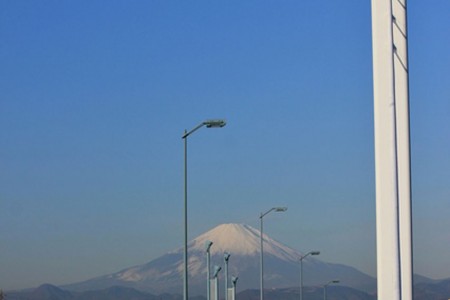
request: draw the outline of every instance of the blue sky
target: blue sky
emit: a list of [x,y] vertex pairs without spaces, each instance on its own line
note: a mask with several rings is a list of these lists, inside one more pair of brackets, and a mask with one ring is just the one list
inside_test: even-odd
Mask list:
[[[371,33],[370,1],[200,1],[1,1],[0,6],[0,281],[3,289],[24,288],[45,283],[62,284],[86,279],[150,261],[168,251],[183,246],[183,152],[182,133],[208,118],[224,118],[229,122],[224,129],[201,129],[189,138],[189,237],[193,238],[221,223],[246,223],[257,228],[259,213],[277,205],[289,206],[287,213],[266,216],[265,231],[274,238],[301,251],[320,250],[322,260],[350,265],[375,276],[375,218]],[[434,278],[450,278],[450,218],[450,93],[448,87],[450,77],[449,0],[409,1],[410,86],[414,236],[414,266],[417,273]]]

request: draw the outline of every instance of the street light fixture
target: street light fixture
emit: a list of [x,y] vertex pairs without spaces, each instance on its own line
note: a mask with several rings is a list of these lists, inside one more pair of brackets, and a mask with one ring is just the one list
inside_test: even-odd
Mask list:
[[287,209],[287,207],[274,207],[264,213],[261,213],[259,219],[260,217],[260,300],[264,300],[264,280],[263,251],[263,217],[273,211],[278,212],[285,212]]
[[205,242],[205,246],[207,257],[206,257],[207,259],[207,300],[210,300],[210,249],[213,244],[214,243],[208,240]]
[[235,288],[238,280],[238,277],[236,276],[232,276],[231,280],[232,279],[233,288],[234,286]]
[[323,286],[324,300],[328,299],[327,298],[327,286],[331,284],[338,283],[341,281],[337,280],[333,280],[331,281],[330,281]]
[[300,264],[300,300],[303,300],[303,259],[310,255],[320,255],[320,251],[311,251],[304,255],[299,258]]
[[226,125],[226,121],[221,119],[215,119],[211,120],[207,120],[201,123],[188,132],[185,129],[185,132],[182,138],[185,139],[194,132],[200,128],[204,126],[205,126],[208,128],[221,128],[225,126]]
[[227,252],[225,252],[224,255],[225,274],[225,281],[224,279],[225,285],[225,300],[228,300],[228,263],[230,256],[231,255]]
[[183,300],[188,300],[188,239],[188,225],[187,218],[188,220],[187,209],[187,148],[187,137],[197,130],[204,126],[208,128],[220,128],[226,126],[226,121],[219,119],[217,120],[207,120],[201,123],[191,130],[189,131],[185,130],[184,134],[182,135],[182,139],[184,139],[184,279],[183,296]]
[[214,267],[214,271],[213,278],[217,278],[218,275],[222,268],[219,266],[215,265]]

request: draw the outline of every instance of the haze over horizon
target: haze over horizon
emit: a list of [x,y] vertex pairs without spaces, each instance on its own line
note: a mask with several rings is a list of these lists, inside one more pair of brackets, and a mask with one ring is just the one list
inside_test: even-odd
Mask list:
[[[189,240],[221,223],[244,223],[259,229],[259,214],[275,206],[288,206],[286,213],[272,213],[265,218],[264,232],[278,241],[300,251],[321,250],[321,261],[346,264],[372,276],[376,274],[372,66],[370,1],[241,1],[211,2],[94,0],[79,2],[55,1],[6,1],[0,2],[0,207],[0,288],[4,290],[27,288],[46,283],[61,285],[115,272],[125,268],[147,262],[183,244],[183,131],[191,129],[206,119],[225,118],[227,126],[220,129],[202,129],[189,137]],[[408,1],[410,84],[414,267],[415,273],[436,279],[450,277],[450,217],[450,137],[450,41],[448,37],[450,1],[437,0],[429,2]]]

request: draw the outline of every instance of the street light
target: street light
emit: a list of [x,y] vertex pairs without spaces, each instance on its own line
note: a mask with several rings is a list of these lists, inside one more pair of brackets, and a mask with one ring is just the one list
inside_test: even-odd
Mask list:
[[236,276],[232,276],[231,280],[232,278],[232,282],[233,286],[235,289],[238,279],[238,277]]
[[339,283],[341,281],[337,280],[333,280],[331,281],[330,281],[323,286],[324,300],[328,299],[327,298],[327,289],[326,289],[328,285],[335,283]]
[[188,133],[187,129],[182,136],[182,139],[184,139],[184,280],[183,299],[188,300],[188,239],[188,229],[187,218],[188,220],[187,211],[187,137],[200,128],[204,126],[208,128],[220,128],[226,126],[226,120],[208,120],[201,123],[191,130]]
[[236,298],[236,286],[238,279],[238,277],[236,276],[232,276],[231,278],[232,282],[232,286],[233,285],[231,289],[232,294],[231,299],[224,299],[227,300],[235,300]]
[[215,265],[214,267],[214,271],[213,278],[217,278],[219,273],[221,270],[222,269],[221,266],[219,266]]
[[210,241],[208,239],[205,243],[205,247],[207,256],[207,300],[210,300],[210,249],[213,243],[213,242]]
[[300,264],[300,300],[303,300],[303,259],[310,255],[319,255],[320,253],[320,251],[311,251],[306,254],[302,256],[299,258]]
[[261,213],[259,219],[260,217],[260,300],[264,300],[264,291],[263,293],[264,287],[264,279],[263,281],[264,276],[263,257],[263,217],[273,211],[278,212],[285,212],[287,209],[287,207],[274,207],[264,213]]
[[228,263],[230,256],[231,255],[227,252],[225,252],[224,255],[225,273],[225,300],[228,300]]
[[219,300],[219,292],[218,275],[219,273],[222,268],[221,267],[216,265],[214,268],[214,272],[213,276],[214,282],[214,298],[211,300]]

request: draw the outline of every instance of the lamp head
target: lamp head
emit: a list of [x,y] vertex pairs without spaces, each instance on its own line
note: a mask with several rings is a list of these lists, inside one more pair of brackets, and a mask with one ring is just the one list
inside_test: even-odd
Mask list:
[[312,250],[311,255],[320,255],[320,251],[313,251]]
[[332,280],[328,282],[323,286],[325,287],[333,283],[338,283],[341,281],[337,280]]
[[276,207],[273,209],[277,212],[283,212],[287,211],[287,207]]
[[213,120],[207,120],[203,122],[203,126],[204,125],[208,128],[220,128],[225,126],[226,125],[226,121],[222,119],[215,119]]
[[233,276],[232,275],[231,279],[234,286],[235,286],[238,280],[238,277],[236,276],[237,277]]
[[213,243],[214,242],[212,242],[208,240],[205,242],[205,248],[206,252],[209,252],[211,247]]
[[221,267],[216,265],[215,267],[214,265],[214,271],[213,276],[214,278],[218,276],[218,274],[222,268]]
[[227,252],[224,253],[224,258],[225,262],[229,262],[228,261],[231,255]]

